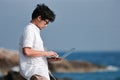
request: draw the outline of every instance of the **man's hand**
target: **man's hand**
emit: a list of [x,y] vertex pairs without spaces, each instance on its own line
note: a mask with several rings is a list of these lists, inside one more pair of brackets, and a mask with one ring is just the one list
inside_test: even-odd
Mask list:
[[49,51],[47,55],[49,55],[47,57],[48,61],[52,62],[55,61],[61,61],[63,59],[58,57],[59,56],[56,52],[52,51]]
[[48,57],[53,57],[57,58],[59,56],[56,52],[52,51],[48,51],[46,55]]
[[49,58],[46,59],[50,62],[59,61],[60,61],[63,59],[58,57],[57,58],[53,57]]

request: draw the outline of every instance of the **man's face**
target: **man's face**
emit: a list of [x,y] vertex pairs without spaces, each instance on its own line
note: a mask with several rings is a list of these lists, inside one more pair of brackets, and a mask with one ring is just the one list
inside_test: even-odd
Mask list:
[[43,20],[42,21],[41,16],[38,21],[38,26],[40,29],[44,29],[46,27],[49,22],[49,20],[47,19]]

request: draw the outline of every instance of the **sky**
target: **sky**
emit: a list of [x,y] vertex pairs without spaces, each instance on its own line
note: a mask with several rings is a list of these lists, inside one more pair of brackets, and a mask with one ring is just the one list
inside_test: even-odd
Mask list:
[[56,16],[56,18],[54,22],[49,24],[47,28],[41,31],[41,35],[43,39],[45,48],[49,50],[68,50],[72,48],[75,48],[80,51],[120,51],[120,5],[120,0],[0,0],[0,47],[2,48],[13,49],[17,50],[18,48],[19,38],[22,32],[24,27],[30,22],[31,18],[31,14],[37,4],[42,3],[46,4],[47,5],[55,12]]

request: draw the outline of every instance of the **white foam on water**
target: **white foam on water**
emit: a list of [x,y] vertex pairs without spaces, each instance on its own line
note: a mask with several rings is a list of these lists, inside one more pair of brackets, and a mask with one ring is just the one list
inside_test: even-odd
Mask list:
[[12,71],[16,71],[19,72],[19,66],[16,66],[12,68]]
[[110,65],[110,66],[107,67],[107,70],[110,71],[118,71],[120,69],[118,67]]

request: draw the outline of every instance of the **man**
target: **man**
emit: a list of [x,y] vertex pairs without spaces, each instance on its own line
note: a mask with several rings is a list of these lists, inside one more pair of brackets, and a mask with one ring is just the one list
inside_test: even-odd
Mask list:
[[56,52],[50,51],[45,51],[44,49],[43,42],[40,35],[40,31],[46,27],[49,22],[53,22],[55,18],[55,14],[54,13],[50,8],[43,4],[38,4],[36,8],[34,10],[32,14],[32,19],[30,23],[26,26],[22,35],[20,39],[19,45],[19,49],[20,57],[19,56],[20,62],[20,72],[23,77],[28,80],[30,80],[35,77],[36,79],[36,77],[40,77],[41,78],[37,80],[50,80],[49,76],[48,69],[47,57],[51,57],[49,56],[56,57],[57,59],[58,55]]

